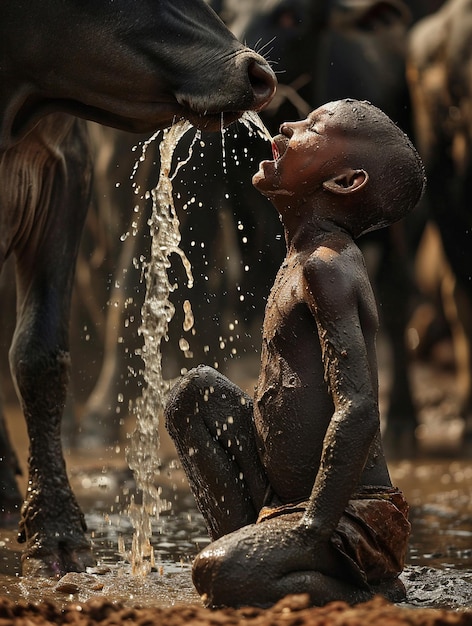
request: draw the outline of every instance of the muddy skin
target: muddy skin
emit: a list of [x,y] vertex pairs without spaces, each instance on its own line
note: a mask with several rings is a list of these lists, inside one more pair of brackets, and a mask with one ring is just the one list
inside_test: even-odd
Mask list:
[[[365,577],[350,557],[342,552],[334,541],[315,548],[309,533],[299,525],[303,512],[287,513],[259,524],[247,526],[213,542],[196,557],[192,572],[193,581],[202,598],[204,605],[208,607],[232,606],[237,608],[249,605],[267,608],[296,590],[309,595],[311,604],[319,606],[341,599],[351,604],[366,601],[379,594],[393,602],[403,601],[405,597],[405,588],[402,582],[392,574],[391,563],[382,562],[382,574],[389,577],[381,582],[367,584]],[[392,506],[393,517],[403,528],[403,538],[408,536],[409,524]],[[399,539],[400,534],[395,526],[387,521],[388,529],[394,533],[389,536]],[[355,533],[350,538],[355,544]],[[401,566],[397,564],[394,570],[398,571]]]
[[274,161],[263,161],[253,179],[254,186],[272,201],[284,224],[287,252],[269,296],[264,319],[260,373],[253,402],[226,378],[206,366],[190,371],[173,389],[166,410],[166,421],[213,542],[195,559],[192,578],[206,606],[270,606],[287,594],[305,592],[313,605],[340,599],[350,603],[366,600],[377,592],[394,601],[404,598],[405,590],[398,577],[403,568],[410,527],[403,495],[393,488],[382,449],[379,424],[377,362],[375,344],[378,321],[376,305],[362,255],[353,239],[363,233],[393,223],[411,211],[420,199],[425,182],[421,160],[404,134],[379,110],[367,103],[348,100],[325,104],[300,122],[285,123],[275,140]]

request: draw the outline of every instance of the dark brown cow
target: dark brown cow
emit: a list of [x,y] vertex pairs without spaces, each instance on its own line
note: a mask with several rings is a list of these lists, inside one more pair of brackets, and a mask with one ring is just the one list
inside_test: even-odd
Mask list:
[[[225,124],[238,118],[243,110],[261,108],[273,95],[276,80],[266,61],[239,43],[203,0],[92,0],[48,0],[40,3],[22,2],[2,3],[0,11],[0,163],[0,266],[13,253],[16,261],[17,289],[17,325],[10,353],[11,368],[26,419],[30,443],[28,494],[22,508],[19,539],[27,544],[23,556],[23,573],[41,575],[60,575],[67,571],[81,571],[94,560],[85,533],[85,521],[68,482],[60,441],[61,419],[69,376],[68,318],[76,255],[89,198],[91,168],[84,122],[69,114],[135,132],[145,132],[170,125],[175,118],[187,118],[200,127],[219,129],[223,115]],[[0,447],[3,454],[1,510],[8,517],[19,503],[13,480],[14,466],[5,450],[7,445],[4,435]]]

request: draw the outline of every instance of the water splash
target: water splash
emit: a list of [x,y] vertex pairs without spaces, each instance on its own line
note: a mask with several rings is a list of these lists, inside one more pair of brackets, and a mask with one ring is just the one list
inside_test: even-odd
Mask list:
[[[246,111],[239,120],[247,127],[251,134],[255,134],[263,139],[270,142],[274,160],[278,159],[280,155],[278,147],[271,134],[258,114],[254,111]],[[254,131],[253,125],[257,129]]]
[[[167,505],[160,497],[160,488],[156,487],[160,464],[158,427],[168,389],[168,381],[164,380],[162,372],[161,340],[167,336],[168,326],[174,314],[174,308],[168,297],[175,287],[170,284],[167,273],[170,263],[169,256],[174,253],[180,257],[186,272],[189,288],[193,283],[190,263],[180,247],[180,226],[173,202],[171,169],[174,150],[179,141],[192,127],[188,121],[181,121],[164,131],[160,147],[161,167],[158,185],[151,193],[153,202],[152,213],[149,223],[152,239],[150,260],[145,266],[146,297],[142,309],[142,321],[139,331],[145,341],[140,354],[144,362],[144,385],[142,394],[135,404],[136,427],[130,438],[130,443],[127,452],[127,462],[134,475],[137,490],[142,494],[142,502],[138,505],[132,496],[128,512],[134,529],[130,558],[133,574],[146,576],[154,565],[154,555],[150,540],[152,533],[152,522]],[[174,174],[184,162],[180,162]]]
[[[248,130],[250,136],[256,135],[258,137],[270,142],[274,156],[274,158],[278,158],[278,149],[271,134],[256,111],[245,111],[239,120]],[[222,153],[223,172],[227,175],[226,148],[226,141],[225,137],[227,130],[223,124],[223,117],[221,123]]]
[[225,137],[226,129],[224,125],[224,123],[223,112],[221,115],[221,132],[222,160],[222,166],[223,172],[226,176],[227,172],[226,153],[226,142]]
[[[153,204],[149,225],[152,238],[150,261],[143,265],[146,285],[146,297],[141,311],[142,322],[138,332],[144,337],[144,344],[140,353],[144,362],[144,382],[143,391],[134,408],[136,427],[130,438],[130,443],[127,452],[127,462],[134,475],[137,491],[142,494],[142,501],[139,505],[132,496],[128,511],[134,530],[131,551],[127,556],[131,563],[133,574],[146,576],[155,565],[153,549],[151,544],[152,524],[167,507],[167,503],[161,499],[161,490],[157,486],[160,469],[159,448],[159,420],[162,415],[170,383],[163,378],[162,367],[161,340],[167,337],[168,327],[175,311],[168,297],[176,286],[170,284],[167,273],[171,264],[169,258],[172,253],[179,256],[186,271],[188,286],[192,288],[193,282],[190,262],[179,246],[181,238],[179,228],[180,224],[174,207],[172,182],[180,168],[189,161],[196,141],[202,137],[198,130],[189,149],[189,158],[179,162],[171,175],[173,153],[180,139],[193,127],[188,121],[181,121],[163,131],[160,147],[160,173],[158,185],[151,193]],[[241,119],[244,125],[252,132],[255,125],[258,135],[274,143],[271,136],[256,112],[246,112]],[[184,301],[184,330],[191,330],[194,322],[190,301]],[[142,153],[132,173],[133,179],[140,162],[144,161],[148,145],[157,137],[157,133],[144,144]],[[190,354],[190,347],[186,341],[180,343],[180,349],[186,354]],[[223,166],[226,167],[224,130],[222,126],[223,149]]]
[[274,139],[258,114],[254,111],[247,111],[240,117],[240,122],[247,127],[251,134],[254,132],[254,126],[256,129],[256,134],[260,137],[272,143]]

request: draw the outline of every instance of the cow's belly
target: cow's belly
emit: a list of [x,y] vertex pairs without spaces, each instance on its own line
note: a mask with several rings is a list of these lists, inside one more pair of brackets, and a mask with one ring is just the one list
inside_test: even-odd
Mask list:
[[32,233],[39,233],[46,221],[58,168],[64,167],[63,153],[61,147],[74,122],[74,118],[60,114],[47,116],[22,140],[0,156],[0,262],[4,261],[13,251],[27,242],[31,242]]

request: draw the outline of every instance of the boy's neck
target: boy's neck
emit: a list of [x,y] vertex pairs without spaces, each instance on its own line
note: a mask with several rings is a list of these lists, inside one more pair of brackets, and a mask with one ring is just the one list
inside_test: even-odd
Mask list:
[[350,233],[346,226],[333,217],[334,212],[332,207],[327,207],[324,203],[316,202],[312,199],[290,205],[290,202],[283,203],[272,200],[279,213],[284,228],[287,250],[292,249],[299,251],[308,247],[312,247],[316,240],[324,237],[331,233],[342,232],[352,238],[352,233]]

